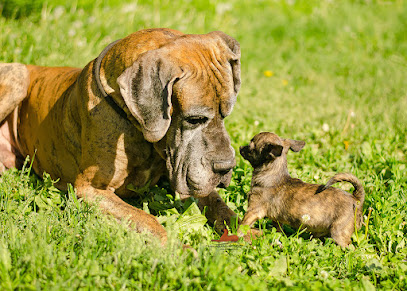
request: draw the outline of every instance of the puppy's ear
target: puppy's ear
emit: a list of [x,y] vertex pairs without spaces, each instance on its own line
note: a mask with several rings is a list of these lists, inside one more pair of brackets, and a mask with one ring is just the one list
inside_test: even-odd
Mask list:
[[264,147],[263,152],[263,154],[266,154],[274,158],[281,156],[283,150],[283,146],[279,145],[272,144],[268,144]]
[[303,141],[287,139],[286,140],[288,143],[291,151],[292,150],[294,152],[299,152],[304,147],[306,143]]
[[173,85],[176,80],[182,73],[180,68],[176,66],[169,60],[163,57],[155,50],[145,52],[136,60],[131,67],[127,68],[117,79],[121,94],[129,110],[139,123],[145,139],[150,142],[156,142],[163,138],[169,128],[171,121],[171,98]]

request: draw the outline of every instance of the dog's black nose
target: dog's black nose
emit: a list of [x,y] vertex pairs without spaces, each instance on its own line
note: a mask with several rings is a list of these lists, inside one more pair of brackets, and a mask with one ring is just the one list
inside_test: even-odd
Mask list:
[[212,163],[212,167],[214,171],[214,172],[224,174],[228,173],[228,172],[236,166],[236,162],[235,159],[231,159],[233,160],[223,160],[213,161]]

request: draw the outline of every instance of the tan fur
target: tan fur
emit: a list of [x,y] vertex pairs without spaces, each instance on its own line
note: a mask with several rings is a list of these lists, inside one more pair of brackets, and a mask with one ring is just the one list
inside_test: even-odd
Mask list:
[[[256,220],[267,217],[281,224],[287,224],[295,228],[305,228],[315,236],[320,237],[330,235],[338,245],[345,247],[350,243],[355,227],[360,228],[361,224],[364,195],[363,187],[357,178],[350,174],[341,173],[336,175],[325,185],[320,185],[305,183],[299,179],[291,178],[287,169],[287,154],[289,149],[296,152],[300,151],[306,142],[287,139],[283,139],[272,133],[263,132],[255,136],[248,145],[240,148],[241,155],[252,164],[254,168],[252,180],[251,190],[248,194],[249,200],[249,206],[241,225],[252,225]],[[353,195],[337,188],[330,187],[333,183],[344,181],[352,183],[355,188]]]
[[[135,195],[127,187],[130,183],[137,187],[154,184],[163,176],[169,177],[172,187],[184,197],[193,196],[197,197],[216,196],[215,186],[225,186],[230,182],[231,170],[235,164],[233,150],[222,119],[231,113],[240,85],[240,50],[238,42],[220,31],[202,35],[187,35],[171,29],[147,29],[132,34],[115,43],[103,57],[100,70],[101,89],[96,85],[94,67],[95,59],[83,68],[26,66],[19,64],[0,64],[0,116],[3,120],[0,133],[0,159],[2,170],[18,165],[16,157],[35,156],[33,170],[40,175],[46,170],[54,179],[59,179],[57,186],[66,190],[68,182],[74,184],[78,196],[99,204],[102,209],[119,219],[129,219],[136,230],[152,232],[165,242],[167,233],[154,217],[124,202],[121,198]],[[209,220],[213,222],[219,219],[229,221],[234,214],[227,206],[217,207],[207,199],[202,199],[200,207],[209,206]],[[102,90],[108,94],[128,117],[124,119],[103,97]]]

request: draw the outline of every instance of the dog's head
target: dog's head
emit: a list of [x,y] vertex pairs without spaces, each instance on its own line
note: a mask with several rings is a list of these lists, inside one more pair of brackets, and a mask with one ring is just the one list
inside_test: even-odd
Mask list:
[[131,67],[127,68],[117,80],[122,95],[127,107],[138,122],[145,139],[152,143],[166,161],[169,177],[174,189],[185,196],[190,195],[198,197],[208,195],[216,186],[227,186],[230,181],[232,169],[235,165],[235,154],[224,126],[224,118],[230,114],[236,101],[236,97],[240,87],[240,47],[237,41],[222,32],[214,32],[204,35],[183,35],[175,38],[157,49],[150,50],[140,55]]
[[278,157],[285,156],[289,149],[295,152],[299,151],[305,146],[305,142],[296,140],[288,139],[282,139],[277,135],[273,133],[269,132],[263,132],[254,136],[248,145],[240,147],[240,153],[244,159],[248,160],[253,167],[255,168],[267,163],[274,162]]

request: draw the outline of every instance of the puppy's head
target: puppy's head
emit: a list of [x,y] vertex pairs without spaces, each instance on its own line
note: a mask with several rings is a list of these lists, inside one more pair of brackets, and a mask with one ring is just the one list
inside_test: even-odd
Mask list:
[[305,142],[296,140],[286,139],[282,139],[277,135],[273,133],[269,132],[263,132],[254,136],[248,145],[240,147],[240,153],[244,159],[248,160],[253,167],[258,167],[266,163],[274,162],[274,160],[283,155],[286,155],[289,149],[295,152],[299,151],[305,146]]

